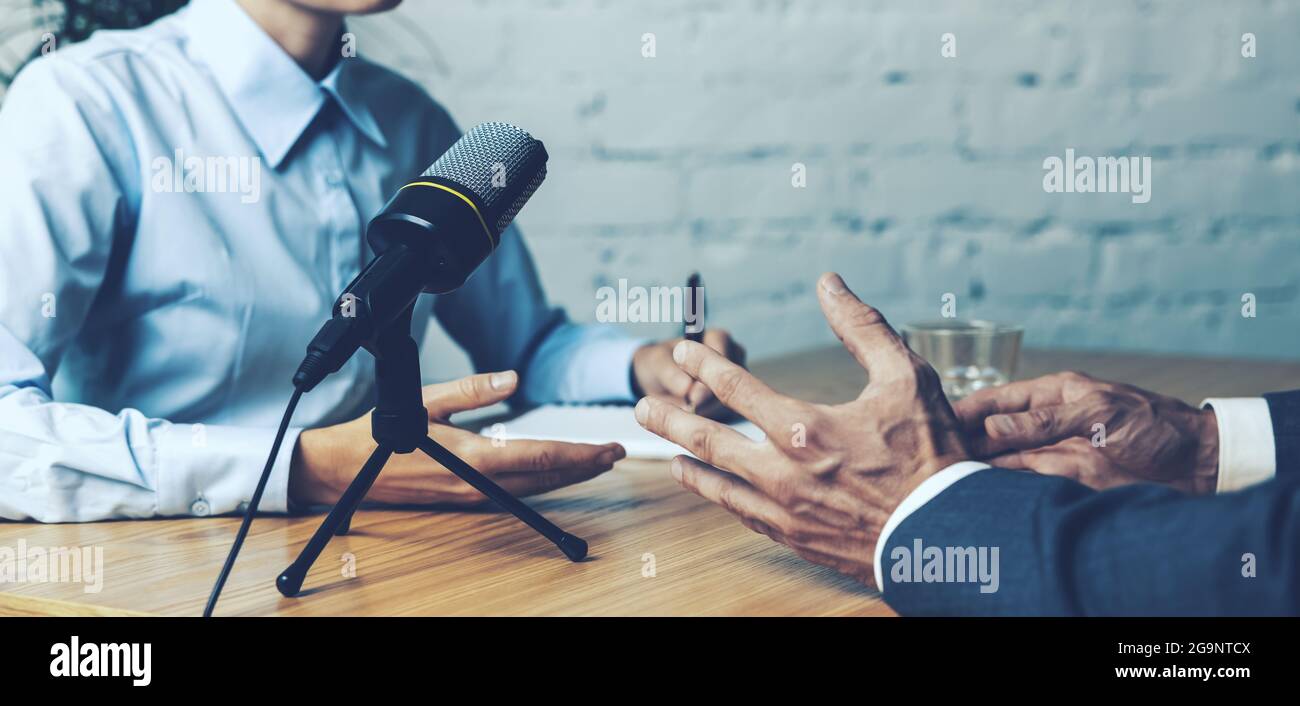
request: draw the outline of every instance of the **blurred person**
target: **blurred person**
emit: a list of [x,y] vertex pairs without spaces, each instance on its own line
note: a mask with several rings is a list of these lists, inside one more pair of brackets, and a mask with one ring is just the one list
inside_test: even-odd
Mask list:
[[[359,56],[346,55],[345,15],[388,11],[397,0],[199,0],[139,30],[97,32],[88,39],[36,59],[17,75],[0,111],[0,335],[0,517],[56,522],[229,513],[249,500],[289,394],[289,378],[337,296],[370,257],[363,237],[366,221],[404,181],[421,172],[462,134],[445,110],[414,83]],[[610,326],[577,326],[547,304],[524,240],[512,225],[491,257],[460,291],[417,301],[413,334],[418,341],[433,317],[468,354],[479,375],[425,389],[430,435],[515,494],[539,493],[599,475],[625,454],[621,446],[515,440],[501,448],[448,422],[450,414],[506,400],[521,404],[627,400],[646,394],[710,414],[722,408],[671,361],[672,344],[633,338]],[[336,500],[374,447],[366,414],[375,390],[372,359],[363,353],[303,398],[261,504],[268,512]],[[482,497],[431,459],[417,454],[395,457],[367,497],[395,503],[477,503]],[[712,330],[705,343],[739,362],[744,352],[722,330]],[[222,182],[202,184],[220,167]]]

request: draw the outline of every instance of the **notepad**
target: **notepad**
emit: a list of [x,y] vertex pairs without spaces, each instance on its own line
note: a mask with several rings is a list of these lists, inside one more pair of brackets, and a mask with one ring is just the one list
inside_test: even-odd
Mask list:
[[[550,405],[534,409],[516,418],[483,428],[480,432],[485,436],[514,439],[555,440],[567,442],[598,444],[617,442],[623,445],[630,458],[666,459],[689,452],[676,444],[647,431],[636,422],[632,406],[595,405],[591,406],[569,405]],[[728,425],[751,439],[758,441],[765,439],[764,433],[752,423],[744,420]]]

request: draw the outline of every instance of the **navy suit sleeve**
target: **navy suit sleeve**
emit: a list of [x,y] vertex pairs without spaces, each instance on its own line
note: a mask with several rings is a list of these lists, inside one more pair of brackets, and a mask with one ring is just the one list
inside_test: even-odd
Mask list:
[[1300,474],[1300,389],[1291,391],[1271,393],[1264,395],[1269,407],[1275,442],[1276,470],[1278,475],[1291,475]]
[[[990,469],[964,477],[907,517],[891,534],[881,556],[884,600],[904,615],[1195,615],[1300,614],[1300,475],[1283,476],[1241,492],[1217,496],[1189,496],[1155,485],[1136,485],[1098,492],[1070,480],[1022,471]],[[989,565],[979,572],[974,564],[982,547]],[[965,571],[956,570],[966,557],[971,560]]]

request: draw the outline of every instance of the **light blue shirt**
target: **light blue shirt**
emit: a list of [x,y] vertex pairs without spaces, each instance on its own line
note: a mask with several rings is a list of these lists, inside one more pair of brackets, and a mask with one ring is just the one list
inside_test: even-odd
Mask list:
[[[314,81],[231,0],[197,0],[176,14],[135,31],[106,32],[32,62],[14,81],[0,114],[0,517],[57,522],[223,513],[238,510],[250,497],[291,390],[290,377],[336,297],[370,257],[363,238],[366,221],[406,179],[419,174],[461,134],[446,112],[415,84],[360,57],[343,57],[324,80]],[[497,250],[464,287],[451,295],[420,297],[413,329],[418,341],[433,316],[464,349],[479,371],[517,369],[522,375],[521,397],[529,403],[630,399],[629,365],[638,341],[611,327],[575,326],[546,304],[529,254],[513,226]],[[303,399],[263,500],[266,511],[287,510],[288,469],[298,430],[354,419],[373,405],[373,358],[363,352]]]

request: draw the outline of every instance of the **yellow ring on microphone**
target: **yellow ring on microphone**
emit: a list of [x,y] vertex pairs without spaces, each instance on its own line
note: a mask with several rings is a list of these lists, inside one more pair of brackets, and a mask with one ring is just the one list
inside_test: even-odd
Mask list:
[[443,190],[456,196],[466,203],[473,211],[480,222],[488,238],[491,249],[495,251],[496,243],[491,234],[491,232],[475,204],[468,197],[453,189],[441,184],[430,182],[421,181],[419,182],[411,182],[401,187],[399,191],[411,186],[422,186],[431,187]]

